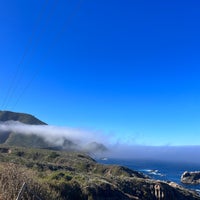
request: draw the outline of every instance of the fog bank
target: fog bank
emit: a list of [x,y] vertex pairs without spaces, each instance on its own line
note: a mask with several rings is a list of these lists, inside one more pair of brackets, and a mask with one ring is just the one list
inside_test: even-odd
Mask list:
[[55,146],[61,146],[64,144],[65,140],[68,140],[72,142],[80,147],[83,147],[89,143],[96,141],[100,142],[99,143],[103,142],[103,138],[102,133],[98,132],[99,131],[94,131],[83,129],[74,128],[66,127],[62,127],[46,125],[29,125],[16,121],[8,121],[4,122],[0,122],[0,132],[7,132],[18,133],[26,135],[31,135],[33,134],[38,136],[42,138],[47,142]]
[[180,162],[195,163],[200,163],[199,154],[200,156],[200,146],[153,146],[133,145],[124,145],[117,144],[119,145],[113,145],[113,146],[110,151],[108,156],[113,157],[111,158],[132,159],[155,160],[176,162],[176,161]]
[[[47,125],[29,125],[14,121],[9,121],[5,122],[0,122],[0,132],[8,132],[19,133],[27,135],[33,134],[37,135],[41,137],[46,141],[56,146],[62,146],[66,139],[71,141],[75,144],[82,148],[90,143],[95,142],[105,145],[108,149],[107,153],[104,150],[100,156],[105,157],[119,158],[130,159],[144,159],[161,160],[170,161],[189,162],[200,163],[199,157],[200,153],[200,146],[147,146],[135,144],[127,144],[121,143],[116,137],[116,140],[113,139],[114,135],[110,136],[109,135],[99,131],[89,130],[76,128],[64,127],[53,126]],[[93,143],[92,149],[96,148]],[[117,140],[119,142],[113,142]]]

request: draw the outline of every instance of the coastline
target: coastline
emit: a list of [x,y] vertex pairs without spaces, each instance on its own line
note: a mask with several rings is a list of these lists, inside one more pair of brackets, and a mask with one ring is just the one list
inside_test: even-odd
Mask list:
[[143,173],[153,179],[163,181],[170,182],[168,181],[173,182],[187,189],[195,190],[196,191],[200,194],[200,183],[199,185],[195,185],[185,184],[181,183],[181,176],[184,171],[196,171],[200,169],[200,163],[195,163],[179,162],[165,161],[145,159],[125,159],[109,158],[105,160],[99,159],[97,159],[98,162],[104,164],[110,164],[121,165],[137,171]]

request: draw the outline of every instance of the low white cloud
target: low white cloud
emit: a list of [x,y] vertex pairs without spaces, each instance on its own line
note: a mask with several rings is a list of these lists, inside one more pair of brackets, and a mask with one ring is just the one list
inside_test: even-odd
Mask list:
[[28,135],[34,134],[39,136],[43,138],[46,141],[52,144],[58,145],[62,145],[66,139],[71,141],[76,144],[83,146],[87,144],[88,143],[96,141],[101,142],[99,143],[103,142],[104,138],[100,132],[96,131],[80,129],[76,128],[64,127],[53,126],[47,125],[32,125],[24,124],[20,122],[16,121],[8,121],[4,122],[0,122],[0,131],[18,133]]
[[175,161],[188,162],[200,162],[198,158],[200,153],[200,146],[172,146],[168,145],[164,146],[149,146],[127,143],[126,143],[118,138],[112,133],[111,135],[103,133],[104,132],[76,128],[64,127],[53,126],[47,125],[29,125],[14,121],[8,121],[6,122],[0,122],[0,132],[9,132],[25,134],[35,134],[41,137],[46,141],[56,146],[58,145],[62,145],[66,139],[72,142],[82,148],[86,147],[90,143],[95,142],[105,145],[110,151],[104,152],[104,156],[116,158],[148,159],[159,160]]

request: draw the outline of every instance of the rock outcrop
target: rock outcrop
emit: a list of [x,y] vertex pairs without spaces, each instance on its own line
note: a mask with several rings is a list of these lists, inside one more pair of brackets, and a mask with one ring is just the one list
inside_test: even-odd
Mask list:
[[200,171],[196,171],[192,172],[185,171],[182,175],[181,178],[181,182],[185,184],[200,184]]

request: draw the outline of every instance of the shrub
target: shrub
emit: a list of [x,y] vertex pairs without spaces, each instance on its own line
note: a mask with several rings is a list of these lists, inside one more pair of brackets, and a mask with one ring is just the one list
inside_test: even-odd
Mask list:
[[45,200],[56,199],[56,194],[51,193],[51,191],[48,186],[47,184],[40,184],[37,180],[37,182],[33,179],[34,175],[24,168],[17,166],[19,165],[11,164],[6,164],[2,166],[1,165],[0,176],[0,199],[3,200],[15,200],[24,182],[27,186],[29,190],[29,191],[24,192],[22,200],[23,199],[30,200],[34,199],[33,194],[38,195],[41,199]]

